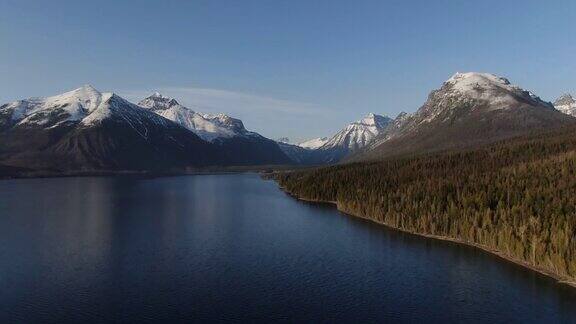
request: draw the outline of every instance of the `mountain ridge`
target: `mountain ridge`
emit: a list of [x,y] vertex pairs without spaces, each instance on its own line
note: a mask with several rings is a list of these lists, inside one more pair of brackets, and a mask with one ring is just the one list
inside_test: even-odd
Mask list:
[[553,104],[556,109],[564,113],[572,116],[576,116],[576,99],[570,94],[566,93],[561,96],[555,100]]
[[88,85],[54,96],[13,101],[0,106],[0,164],[10,168],[95,169],[129,170],[196,167],[200,166],[297,165],[319,165],[378,159],[394,155],[415,154],[486,144],[502,139],[573,124],[576,119],[570,115],[576,103],[573,97],[567,94],[560,97],[552,104],[541,99],[533,93],[511,83],[508,79],[489,73],[468,72],[454,74],[437,89],[431,91],[423,105],[413,113],[401,113],[393,119],[387,116],[371,113],[347,125],[331,137],[318,138],[296,144],[285,143],[288,139],[272,140],[246,129],[242,121],[224,114],[205,114],[181,105],[177,100],[156,92],[135,104],[113,93],[102,93]]
[[[33,98],[15,101],[0,106],[0,163],[7,167],[54,170],[58,172],[80,170],[153,170],[209,166],[283,164],[293,163],[274,142],[254,133],[246,131],[241,122],[224,115],[206,116],[219,126],[244,130],[247,138],[232,137],[215,143],[205,140],[187,128],[155,112],[132,103],[113,93],[101,93],[91,86],[87,85],[59,95],[42,98]],[[163,99],[162,111],[180,105],[174,100],[158,95],[156,99]]]
[[557,111],[551,103],[544,101],[531,92],[511,84],[506,78],[487,73],[469,72],[455,74],[442,84],[441,88],[431,91],[425,103],[414,113],[402,115],[391,124],[396,126],[387,130],[366,149],[347,160],[356,161],[394,155],[462,148],[468,146],[486,144],[494,141],[549,128],[562,126],[573,123],[575,119]]
[[112,93],[101,93],[90,86],[85,86],[56,96],[21,100],[0,106],[0,163],[8,166],[60,170],[96,170],[100,169],[125,170],[159,169],[216,163],[221,163],[216,151],[193,133],[162,117],[141,108]]
[[241,120],[222,113],[216,114],[199,113],[178,103],[175,99],[164,96],[157,92],[140,101],[138,105],[176,123],[193,132],[200,137],[216,146],[224,156],[224,160],[231,164],[241,165],[256,164],[289,164],[294,163],[294,159],[284,152],[277,142],[267,138],[255,132],[248,131]]

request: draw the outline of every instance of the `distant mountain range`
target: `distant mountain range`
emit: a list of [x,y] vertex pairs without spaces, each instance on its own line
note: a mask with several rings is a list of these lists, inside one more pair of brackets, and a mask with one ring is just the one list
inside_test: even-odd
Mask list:
[[136,170],[165,170],[195,167],[282,164],[295,163],[281,151],[276,143],[257,134],[245,130],[242,122],[224,115],[211,116],[198,114],[180,105],[174,100],[156,94],[142,101],[142,106],[131,103],[113,93],[100,93],[89,85],[54,97],[21,100],[0,106],[0,165],[53,171]]
[[362,120],[349,125],[313,150],[325,152],[324,162],[374,160],[396,155],[421,153],[462,148],[490,143],[502,139],[568,125],[576,122],[576,101],[571,95],[563,95],[553,104],[544,101],[532,93],[510,83],[507,79],[489,73],[456,73],[438,89],[431,92],[423,106],[414,114],[401,113],[394,119],[371,114]]
[[544,101],[532,93],[510,83],[507,79],[486,73],[456,73],[437,90],[432,91],[424,105],[413,114],[401,113],[394,119],[373,113],[349,124],[332,136],[313,139],[293,145],[287,138],[272,140],[246,129],[241,120],[222,114],[213,115],[201,113],[180,104],[174,99],[155,93],[135,105],[112,93],[101,93],[89,85],[63,94],[46,98],[33,98],[0,105],[0,170],[47,170],[54,172],[105,170],[109,171],[158,170],[175,170],[237,166],[289,165],[319,165],[350,161],[381,159],[389,156],[465,148],[537,131],[573,124],[576,119],[576,100],[570,95],[563,95],[552,104]]
[[[370,113],[359,121],[352,122],[343,129],[331,137],[316,138],[294,145],[287,145],[284,143],[281,147],[287,155],[291,156],[293,159],[298,160],[305,164],[327,164],[339,162],[343,158],[364,148],[386,130],[392,121],[389,117],[374,114]],[[297,145],[300,149],[293,147]]]
[[175,99],[166,97],[158,93],[156,93],[139,102],[138,105],[180,125],[189,130],[204,140],[212,144],[219,153],[222,165],[234,166],[243,165],[267,165],[290,164],[296,163],[286,156],[275,141],[266,138],[257,133],[246,130],[241,120],[222,114],[213,115],[196,112],[179,104]]
[[510,83],[507,79],[486,73],[457,73],[444,83],[440,89],[432,91],[423,106],[414,114],[404,114],[363,152],[353,157],[352,160],[377,159],[388,156],[458,149],[485,144],[511,137],[565,126],[574,123],[576,119],[559,111],[550,103],[542,100],[532,93]]

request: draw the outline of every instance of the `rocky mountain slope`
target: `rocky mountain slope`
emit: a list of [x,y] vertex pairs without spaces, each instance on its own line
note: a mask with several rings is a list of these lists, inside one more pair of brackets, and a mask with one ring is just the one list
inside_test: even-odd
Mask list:
[[347,156],[367,146],[383,132],[387,129],[392,121],[389,117],[371,113],[360,120],[351,123],[330,138],[319,138],[310,140],[297,145],[308,150],[306,160],[314,162],[311,164],[326,164],[335,163]]
[[436,151],[468,147],[493,142],[498,140],[541,130],[560,127],[574,123],[575,119],[557,111],[551,103],[542,100],[532,93],[512,84],[506,79],[492,74],[470,72],[472,73],[457,73],[445,82],[440,89],[432,91],[423,106],[413,114],[402,114],[389,125],[393,125],[385,131],[365,149],[351,160],[372,159],[394,155]]
[[576,100],[572,95],[568,94],[564,94],[556,100],[554,102],[554,107],[558,110],[564,113],[572,116],[576,116]]
[[329,138],[327,137],[319,137],[321,138],[316,138],[305,141],[297,144],[299,146],[303,148],[310,149],[317,149],[321,147],[328,142]]
[[257,133],[246,130],[242,121],[224,114],[209,115],[197,112],[178,103],[175,99],[163,96],[157,92],[138,103],[138,105],[147,109],[186,128],[205,140],[216,146],[227,165],[254,165],[277,164],[294,164],[293,160],[284,153],[276,142],[264,137]]
[[331,137],[314,139],[296,145],[266,138],[245,128],[241,120],[222,114],[213,115],[200,113],[180,104],[174,99],[155,93],[136,105],[112,93],[101,93],[89,85],[56,96],[15,101],[0,106],[0,166],[5,170],[40,170],[69,171],[104,170],[166,170],[198,167],[295,164],[318,165],[349,161],[386,158],[390,156],[466,148],[543,130],[562,128],[575,123],[576,100],[569,95],[564,95],[552,104],[496,75],[484,73],[457,73],[430,94],[426,102],[414,114],[401,113],[394,119],[374,114],[370,114],[358,121],[351,123]]
[[0,106],[0,164],[6,169],[47,170],[53,173],[100,170],[115,171],[132,170],[164,170],[216,166],[279,164],[293,163],[274,142],[254,133],[246,131],[241,121],[223,115],[209,116],[198,115],[178,105],[175,100],[155,95],[154,109],[147,103],[147,109],[131,103],[112,93],[101,93],[89,85],[52,97],[21,100]]
[[386,116],[382,116],[371,113],[358,121],[352,122],[339,132],[333,136],[318,149],[327,150],[335,148],[342,149],[346,149],[353,151],[360,149],[366,146],[384,130],[390,123],[392,119]]

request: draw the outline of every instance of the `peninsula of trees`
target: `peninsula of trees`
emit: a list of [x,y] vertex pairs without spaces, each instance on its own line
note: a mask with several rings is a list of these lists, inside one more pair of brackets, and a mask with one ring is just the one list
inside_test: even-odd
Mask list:
[[418,234],[436,236],[478,246],[565,281],[576,282],[576,158],[576,128],[570,127],[543,134],[525,136],[474,149],[391,158],[375,162],[361,162],[309,170],[277,173],[274,178],[288,193],[307,200],[336,202],[340,211],[370,219],[394,228]]

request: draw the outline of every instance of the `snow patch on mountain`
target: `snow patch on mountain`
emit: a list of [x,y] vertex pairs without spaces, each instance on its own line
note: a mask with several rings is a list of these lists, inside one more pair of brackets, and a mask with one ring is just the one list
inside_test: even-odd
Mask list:
[[139,106],[143,107],[148,108],[155,111],[160,110],[166,110],[172,107],[179,106],[179,103],[174,99],[164,96],[158,92],[155,93],[139,102]]
[[103,120],[112,116],[112,109],[109,103],[110,99],[115,95],[111,93],[103,93],[100,97],[100,104],[92,111],[88,114],[81,120],[81,124],[86,125],[93,125]]
[[65,125],[81,127],[91,127],[99,124],[106,120],[126,124],[133,129],[143,138],[148,139],[148,127],[151,123],[165,127],[175,124],[160,116],[144,109],[112,93],[101,93],[88,84],[80,88],[59,95],[43,98],[33,98],[14,102],[0,106],[0,127],[28,127],[50,129]]
[[377,137],[392,121],[392,119],[386,116],[382,116],[371,113],[360,120],[349,124],[342,130],[336,134],[323,144],[319,149],[325,150],[335,148],[343,148],[353,151],[364,147]]
[[[102,101],[103,94],[99,92],[90,85],[86,85],[82,87],[59,95],[43,98],[32,98],[9,103],[0,107],[0,111],[11,114],[11,120],[15,123],[21,125],[52,125],[70,121],[80,121],[95,111]],[[56,124],[51,122],[57,120]]]
[[[525,104],[547,108],[552,108],[551,104],[543,101],[537,96],[532,93],[512,84],[505,78],[490,73],[467,72],[469,73],[457,73],[444,82],[441,88],[431,92],[423,106],[416,113],[405,116],[404,120],[397,120],[394,124],[401,124],[397,133],[405,133],[415,129],[420,125],[435,122],[447,122],[461,114],[465,115],[479,109],[485,112],[514,108]],[[388,139],[398,135],[392,132],[388,132]]]
[[[444,124],[448,127],[457,121],[473,113],[477,116],[493,111],[501,111],[530,106],[545,109],[551,109],[553,105],[542,100],[531,92],[510,83],[508,79],[489,73],[469,72],[465,73],[457,73],[444,82],[440,88],[432,91],[423,105],[413,114],[401,113],[394,120],[370,145],[370,150],[392,139],[409,134],[416,134],[424,128],[429,127],[433,124]],[[569,106],[563,106],[565,110]]]
[[489,102],[492,110],[503,109],[507,108],[516,103],[520,96],[533,101],[541,101],[539,97],[530,92],[510,83],[508,79],[490,73],[468,72],[466,73],[456,73],[445,82],[441,90],[444,90],[446,97],[459,96],[464,96],[470,99],[479,100]]
[[148,131],[145,125],[148,122],[167,127],[170,121],[158,115],[145,110],[138,106],[112,93],[106,93],[101,95],[101,102],[96,109],[80,122],[82,125],[87,126],[95,125],[109,118],[125,122],[142,136],[142,137],[147,138]]
[[211,142],[223,138],[230,138],[236,136],[260,136],[257,134],[246,130],[241,120],[229,116],[224,114],[215,114],[217,115],[199,113],[178,103],[175,99],[164,96],[157,92],[137,103],[138,105],[181,125],[195,133],[203,139]]
[[12,124],[18,126],[24,126],[51,128],[67,123],[79,124],[86,127],[91,126],[111,117],[122,119],[130,123],[141,123],[142,118],[146,118],[156,123],[165,124],[166,120],[159,118],[154,114],[150,114],[139,107],[127,101],[112,93],[101,93],[89,84],[79,88],[59,95],[43,98],[32,98],[13,102],[0,107],[0,116],[10,115]]
[[564,94],[556,100],[554,102],[554,107],[558,110],[564,113],[572,116],[576,116],[576,100],[572,95],[568,94]]
[[319,137],[321,138],[316,138],[305,141],[297,144],[299,146],[308,149],[317,149],[323,146],[330,139],[327,137]]

